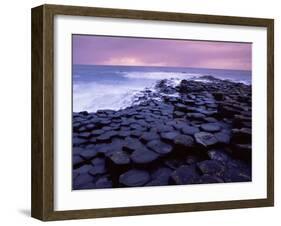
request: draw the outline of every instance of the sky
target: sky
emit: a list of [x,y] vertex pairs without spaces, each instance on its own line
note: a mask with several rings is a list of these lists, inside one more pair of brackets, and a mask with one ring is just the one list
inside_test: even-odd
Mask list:
[[72,35],[73,59],[73,64],[100,65],[154,66],[181,67],[203,68],[222,69],[245,70],[251,70],[252,60],[252,48],[250,43],[219,42],[186,40],[153,39],[149,38],[116,37],[112,36],[79,35]]

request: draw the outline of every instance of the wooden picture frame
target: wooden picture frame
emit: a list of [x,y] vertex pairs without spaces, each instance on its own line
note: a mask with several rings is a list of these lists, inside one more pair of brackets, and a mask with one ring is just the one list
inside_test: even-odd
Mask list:
[[[167,213],[242,208],[274,206],[274,88],[274,23],[273,19],[251,18],[177,13],[159,12],[116,9],[69,6],[53,5],[43,5],[32,9],[32,123],[32,207],[31,212],[33,217],[44,221],[74,219],[106,217]],[[65,15],[78,16],[134,19],[160,21],[165,21],[199,23],[223,25],[233,25],[263,27],[267,29],[267,198],[232,201],[225,201],[194,203],[128,207],[116,208],[82,209],[63,211],[54,211],[54,140],[53,136],[54,128],[54,15]]]

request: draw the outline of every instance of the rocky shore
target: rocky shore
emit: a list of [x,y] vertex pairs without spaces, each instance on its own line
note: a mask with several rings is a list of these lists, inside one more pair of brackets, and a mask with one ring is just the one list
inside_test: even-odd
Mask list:
[[251,181],[251,86],[240,83],[217,79],[211,76],[204,76],[205,82],[189,80],[181,80],[177,86],[172,86],[169,80],[162,80],[157,83],[155,91],[145,90],[137,97],[136,104],[118,111],[108,110],[100,110],[94,113],[85,112],[73,113],[73,189],[85,189],[123,187],[172,185],[241,182]]

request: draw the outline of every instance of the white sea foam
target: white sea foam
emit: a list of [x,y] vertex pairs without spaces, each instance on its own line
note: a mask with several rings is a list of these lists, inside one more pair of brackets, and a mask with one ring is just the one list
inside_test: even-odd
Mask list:
[[164,72],[126,72],[122,74],[122,76],[131,79],[149,79],[153,80],[170,79],[187,79],[196,76],[201,76],[201,74],[190,73],[180,72],[168,72],[162,71]]
[[115,84],[111,83],[96,82],[82,83],[77,83],[73,85],[73,112],[85,111],[94,112],[100,109],[106,109],[119,110],[138,103],[138,98],[143,96],[142,91],[146,89],[150,90],[153,93],[157,92],[155,89],[156,82],[162,79],[168,79],[168,84],[171,86],[175,86],[179,84],[181,80],[185,78],[184,73],[152,72],[131,72],[122,74],[127,80],[123,82],[119,82]]
[[85,111],[94,112],[100,109],[109,109],[116,110],[124,108],[133,104],[135,95],[145,87],[140,86],[136,86],[130,87],[126,85],[120,85],[102,84],[93,82],[86,84],[77,84],[73,86],[73,112]]

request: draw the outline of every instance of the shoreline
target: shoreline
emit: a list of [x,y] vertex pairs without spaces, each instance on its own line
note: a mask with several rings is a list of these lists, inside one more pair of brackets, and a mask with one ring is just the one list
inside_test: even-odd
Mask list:
[[[82,83],[76,86],[73,92],[73,111],[75,112],[86,111],[94,114],[97,110],[104,109],[108,109],[117,111],[140,103],[137,99],[145,96],[151,99],[158,97],[158,100],[162,98],[162,96],[175,96],[170,93],[166,93],[161,90],[157,89],[157,84],[162,81],[166,81],[166,86],[170,88],[174,88],[179,85],[181,80],[194,81],[202,82],[207,83],[213,82],[217,80],[225,82],[242,83],[247,86],[251,86],[250,82],[246,80],[244,81],[236,81],[232,79],[228,78],[222,79],[208,75],[196,75],[192,74],[189,78],[171,77],[159,79],[153,78],[148,79],[140,80],[137,76],[136,78],[131,74],[132,78],[127,78],[128,80],[116,84],[113,82],[109,83],[97,82],[93,81],[86,84]],[[175,91],[176,96],[179,96],[179,92]],[[94,94],[91,90],[95,90]],[[149,77],[153,76],[151,73]],[[150,93],[150,96],[146,95]]]
[[209,76],[204,77],[211,81],[207,83],[182,79],[176,87],[171,86],[166,78],[157,83],[155,92],[144,90],[137,100],[138,104],[119,110],[99,110],[93,113],[83,112],[73,114],[73,189],[84,189],[122,187],[151,186],[234,182],[251,181],[251,85],[247,85],[219,79]]

